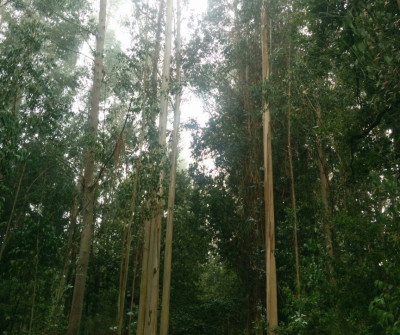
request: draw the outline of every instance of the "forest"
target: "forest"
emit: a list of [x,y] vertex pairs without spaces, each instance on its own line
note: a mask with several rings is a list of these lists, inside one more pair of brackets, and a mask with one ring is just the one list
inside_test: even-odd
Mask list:
[[[228,335],[351,334],[400,335],[400,0],[0,0],[0,335],[93,335]],[[198,120],[200,113],[208,119],[204,124]],[[183,134],[190,134],[190,144],[185,140]]]

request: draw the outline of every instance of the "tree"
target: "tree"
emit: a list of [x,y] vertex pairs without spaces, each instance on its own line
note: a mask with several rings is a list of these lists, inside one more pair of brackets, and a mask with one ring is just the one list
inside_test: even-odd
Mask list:
[[[265,212],[265,225],[266,261],[266,297],[267,319],[268,326],[272,328],[276,328],[278,324],[277,296],[275,254],[275,231],[273,191],[272,153],[271,150],[271,115],[268,104],[265,97],[266,92],[263,90],[263,134],[264,156],[264,190]],[[268,1],[264,0],[262,8],[262,66],[263,80],[269,81],[269,58],[267,20]]]
[[[164,174],[163,168],[164,158],[162,158],[158,167],[159,179],[157,190],[151,190],[153,198],[151,200],[154,204],[152,217],[146,225],[142,268],[147,274],[142,275],[142,281],[140,309],[138,324],[137,334],[155,334],[157,329],[157,315],[159,295],[159,278],[160,256],[161,230],[163,203],[163,196],[164,190],[163,186]],[[159,131],[158,144],[160,157],[163,157],[166,145],[166,133],[168,109],[168,103],[171,49],[172,23],[173,5],[171,0],[167,0],[167,9],[166,30],[165,34],[166,38],[164,54],[160,102]],[[147,280],[147,284],[143,283]]]
[[90,254],[94,223],[94,210],[96,186],[96,181],[94,180],[95,154],[97,131],[99,120],[100,88],[101,89],[103,77],[103,57],[105,34],[107,0],[100,0],[100,5],[98,29],[96,37],[96,50],[93,73],[93,81],[91,93],[91,104],[87,124],[87,135],[88,141],[85,161],[83,191],[83,225],[80,244],[79,255],[76,269],[74,291],[68,329],[68,335],[79,334],[85,289],[86,280]]
[[[169,98],[179,93],[181,84],[165,85],[172,79],[160,71],[160,53],[164,38],[164,1],[134,2],[132,15],[127,18],[132,47],[125,52],[118,35],[107,29],[104,52],[89,55],[85,47],[99,24],[85,1],[0,0],[0,329],[11,334],[66,334],[73,295],[74,263],[82,264],[77,233],[92,195],[94,213],[89,225],[92,230],[80,333],[157,333],[159,274],[165,274],[162,305],[163,333],[176,334],[343,334],[381,334],[398,332],[399,300],[399,161],[400,153],[399,6],[396,1],[288,0],[276,2],[253,0],[208,0],[208,8],[200,20],[190,17],[191,36],[183,36],[182,55],[170,59],[183,68],[188,89],[204,99],[205,109],[211,118],[203,128],[191,120],[184,126],[192,131],[194,162],[187,171],[176,171],[176,192],[173,181],[175,158],[166,154],[174,135],[163,127]],[[93,102],[90,87],[92,57],[98,59],[99,54],[104,54],[99,121],[95,135],[87,133],[85,107]],[[266,294],[270,269],[266,281],[266,253],[276,259],[278,328],[264,315],[273,307]],[[173,193],[175,197],[173,254],[170,281],[168,285],[170,232],[161,222],[171,220]],[[86,160],[94,156],[92,182],[80,179]],[[121,2],[117,1],[107,17],[110,29]],[[162,99],[163,106],[160,132],[155,129]],[[264,224],[273,213],[276,229]],[[265,209],[264,189],[272,200]],[[142,271],[141,292],[136,278]],[[214,166],[202,162],[205,158],[214,160]],[[264,241],[273,232],[276,241]],[[263,164],[263,143],[268,161]],[[166,310],[170,286],[169,317]],[[182,18],[189,12],[183,7]],[[260,15],[261,3],[266,11]]]
[[176,184],[176,176],[178,152],[180,117],[181,91],[180,84],[181,86],[181,7],[180,0],[177,0],[177,25],[176,48],[176,84],[178,87],[178,91],[175,96],[174,117],[171,154],[171,164],[169,180],[169,189],[167,211],[168,209],[166,228],[164,263],[163,290],[162,291],[162,305],[160,325],[160,335],[167,335],[169,326],[170,295],[171,285],[171,272],[172,250],[173,227]]

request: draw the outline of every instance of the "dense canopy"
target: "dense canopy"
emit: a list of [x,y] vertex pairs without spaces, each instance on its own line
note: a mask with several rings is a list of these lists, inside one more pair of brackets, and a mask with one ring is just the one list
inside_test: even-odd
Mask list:
[[[0,334],[81,334],[194,335],[329,334],[400,334],[400,0],[183,0],[4,0],[0,0]],[[191,134],[190,158],[184,141],[179,142],[179,133]],[[200,100],[208,122],[202,125],[195,102]]]

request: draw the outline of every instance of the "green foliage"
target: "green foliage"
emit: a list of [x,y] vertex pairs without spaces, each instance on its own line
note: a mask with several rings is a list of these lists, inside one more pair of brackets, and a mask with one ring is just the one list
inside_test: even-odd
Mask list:
[[[206,101],[211,118],[203,129],[192,123],[194,165],[177,176],[172,273],[170,334],[261,334],[266,332],[265,307],[263,168],[261,105],[263,89],[272,113],[272,129],[279,320],[279,334],[400,334],[399,246],[400,100],[399,9],[395,1],[371,1],[310,0],[269,2],[270,57],[271,73],[269,82],[261,83],[260,0],[210,1],[206,12],[184,49],[183,63],[185,79]],[[73,199],[79,191],[84,149],[93,140],[85,135],[90,69],[76,66],[83,40],[90,40],[97,31],[93,9],[85,1],[73,0],[14,0],[1,7],[0,58],[0,240],[4,250],[0,264],[0,330],[9,334],[27,334],[32,320],[31,334],[48,333],[65,334],[70,307],[80,223],[72,234],[71,258],[66,260],[65,287],[58,307],[55,296],[62,274],[67,249]],[[131,259],[135,258],[143,233],[143,223],[154,211],[153,196],[159,185],[159,168],[168,174],[167,152],[160,150],[155,122],[159,111],[157,85],[152,76],[151,59],[155,53],[157,12],[155,4],[135,1],[131,25],[132,48],[125,53],[113,32],[107,33],[100,124],[96,146],[96,197],[94,235],[82,327],[83,334],[114,331],[123,227],[127,223],[134,179],[140,178],[134,211]],[[297,208],[301,287],[299,298],[296,291],[291,186],[287,147],[287,112],[291,111],[291,139]],[[135,327],[139,297],[140,261],[134,291],[128,283],[127,314],[132,294],[134,303],[132,323]],[[321,197],[320,162],[328,179],[328,212]],[[333,241],[333,258],[326,252],[324,223],[329,222]],[[140,164],[138,159],[141,128],[145,130]],[[212,169],[201,164],[204,158],[214,158],[215,165]],[[171,96],[183,88],[172,81]],[[127,282],[132,284],[133,274],[130,270]],[[52,314],[60,306],[58,319]],[[33,319],[29,315],[34,304]],[[320,121],[315,113],[321,111]]]
[[374,315],[377,319],[379,324],[386,332],[386,334],[400,334],[400,290],[399,288],[381,281],[376,281],[375,284],[380,293],[380,295],[374,298],[370,304],[369,309],[370,313]]

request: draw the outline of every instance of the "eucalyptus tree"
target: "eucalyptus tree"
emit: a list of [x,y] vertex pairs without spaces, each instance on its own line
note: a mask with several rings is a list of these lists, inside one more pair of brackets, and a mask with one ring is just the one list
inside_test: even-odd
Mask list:
[[[12,1],[2,5],[2,31],[1,54],[2,72],[1,89],[2,101],[0,109],[2,122],[1,135],[1,197],[7,199],[2,207],[1,222],[8,223],[1,227],[2,243],[1,248],[2,300],[7,307],[1,313],[11,317],[0,328],[11,331],[17,327],[30,333],[46,329],[46,316],[51,314],[53,307],[51,303],[53,291],[48,289],[57,278],[59,265],[62,261],[62,252],[64,245],[64,232],[67,225],[74,192],[74,166],[70,164],[69,157],[80,150],[74,147],[75,139],[81,134],[72,127],[73,122],[72,103],[79,86],[78,79],[83,70],[75,66],[76,54],[83,37],[87,36],[90,29],[80,23],[88,8],[86,2],[67,1],[62,3],[46,4],[41,1],[17,2]],[[5,291],[11,281],[18,281],[26,294]],[[21,310],[30,309],[30,313],[21,314]],[[28,232],[33,235],[28,239]],[[33,275],[27,276],[30,271]]]
[[[4,18],[7,24],[2,41],[2,67],[3,71],[1,92],[2,96],[2,138],[1,174],[4,176],[9,173],[16,159],[21,161],[23,152],[28,152],[27,147],[30,143],[40,141],[43,135],[43,140],[59,140],[63,139],[61,126],[56,121],[61,120],[68,122],[71,116],[68,108],[72,102],[74,91],[77,87],[77,72],[70,60],[76,55],[68,49],[76,47],[80,42],[83,27],[67,21],[58,13],[64,10],[69,12],[72,17],[79,17],[79,11],[85,4],[80,7],[71,1],[62,6],[45,7],[41,2],[34,2],[30,5],[22,2],[6,4]],[[1,249],[1,259],[9,236],[5,236]],[[49,89],[53,82],[54,90]]]
[[180,86],[182,82],[181,77],[181,9],[181,5],[180,0],[177,0],[177,10],[176,49],[176,85],[178,86],[178,90],[175,96],[173,129],[171,155],[171,163],[169,179],[169,190],[168,195],[166,231],[164,261],[164,270],[163,282],[160,327],[160,335],[167,335],[169,327],[170,309],[171,274],[172,253],[173,227],[175,201],[176,185],[176,179],[178,152],[179,132],[180,122],[181,88]]
[[[263,187],[268,188],[272,169],[263,169],[263,144],[262,111],[266,101],[271,114],[271,133],[272,158],[264,166],[273,166],[274,188],[274,218],[276,222],[276,248],[267,242],[268,254],[277,258],[279,333],[376,334],[398,332],[399,278],[398,266],[400,121],[399,116],[399,7],[395,1],[321,1],[311,0],[268,2],[267,24],[260,19],[260,0],[209,0],[209,9],[180,59],[190,84],[207,99],[211,118],[204,129],[194,129],[195,163],[190,170],[190,177],[179,171],[176,176],[177,185],[170,301],[169,334],[260,333],[267,331],[263,308],[274,305],[265,301],[265,231],[264,219],[273,213],[271,208],[264,209]],[[85,73],[77,64],[78,57],[84,57],[80,44],[96,30],[95,20],[88,19],[89,8],[85,2],[74,0],[52,3],[37,0],[8,2],[1,5],[0,74],[0,328],[9,333],[65,333],[72,289],[70,262],[86,260],[77,254],[76,234],[81,222],[79,211],[84,210],[84,234],[94,227],[81,328],[87,333],[134,330],[138,310],[140,335],[147,317],[146,333],[155,332],[159,281],[142,279],[140,296],[136,289],[138,272],[156,277],[162,268],[160,250],[163,244],[161,224],[166,184],[166,139],[154,130],[161,98],[166,103],[168,74],[161,75],[165,85],[158,90],[159,56],[163,40],[164,2],[158,2],[159,10],[136,1],[135,24],[131,26],[134,47],[127,53],[121,52],[111,32],[105,38],[114,46],[105,49],[103,88],[104,117],[96,135],[85,134],[85,114],[72,111],[84,108]],[[94,150],[96,177],[79,180],[87,146]],[[262,45],[269,48],[270,74],[268,80],[262,73]],[[208,175],[198,162],[207,155],[216,159],[213,171]],[[93,195],[96,219],[89,220],[85,207]],[[82,183],[86,191],[82,208],[78,189]],[[297,255],[291,239],[298,232]],[[163,274],[168,277],[168,256]],[[128,325],[122,318],[129,312]],[[144,263],[139,262],[142,246]],[[93,53],[98,61],[102,52]],[[152,235],[151,258],[148,252]],[[277,324],[269,319],[269,327]]]
[[[242,310],[247,316],[246,329],[250,334],[254,322],[262,320],[262,311],[263,297],[262,293],[263,259],[260,257],[265,238],[265,229],[263,223],[262,153],[261,102],[259,92],[261,80],[260,17],[260,8],[256,1],[210,2],[208,13],[203,22],[202,29],[205,38],[196,37],[196,44],[202,47],[194,53],[191,49],[186,52],[189,57],[194,54],[203,61],[193,61],[195,73],[191,72],[192,68],[188,67],[187,73],[200,90],[211,92],[216,104],[208,128],[204,132],[198,148],[204,152],[210,151],[215,158],[218,173],[226,178],[229,193],[237,202],[236,212],[231,219],[219,223],[215,220],[215,230],[225,237],[216,239],[222,256],[229,258],[229,263],[239,275],[246,288],[246,303]],[[201,68],[196,64],[204,64]],[[238,250],[233,252],[230,248]]]
[[[292,98],[295,108],[295,119],[302,119],[304,126],[314,130],[313,137],[295,138],[306,142],[310,158],[314,157],[310,165],[309,176],[314,175],[314,182],[298,196],[303,207],[306,193],[323,183],[327,184],[325,197],[320,190],[316,205],[309,213],[319,222],[330,221],[331,243],[324,242],[325,248],[331,244],[335,253],[324,252],[329,257],[318,257],[319,263],[335,276],[334,281],[345,293],[342,297],[332,285],[332,276],[319,285],[322,290],[319,294],[324,311],[309,310],[311,323],[307,326],[316,329],[332,328],[332,332],[337,332],[345,324],[352,332],[365,331],[373,332],[377,330],[367,310],[368,302],[377,291],[372,282],[383,275],[377,261],[385,253],[379,245],[380,235],[377,222],[387,221],[382,217],[377,220],[373,214],[379,201],[377,197],[365,197],[368,188],[374,189],[372,176],[377,172],[386,178],[391,154],[385,154],[386,140],[381,132],[392,123],[391,112],[392,104],[398,104],[389,92],[398,85],[386,80],[387,90],[381,90],[375,75],[379,72],[383,80],[391,67],[380,62],[372,62],[371,53],[375,53],[376,60],[391,49],[387,44],[381,43],[378,49],[365,47],[373,39],[378,42],[385,34],[385,39],[394,42],[391,22],[397,14],[395,3],[385,7],[370,3],[346,5],[339,1],[333,3],[308,1],[295,5],[307,9],[303,18],[296,22],[300,28],[292,36],[294,48],[293,61],[293,80],[298,88],[293,90]],[[300,234],[302,239],[312,236],[309,223],[303,225]],[[328,235],[322,225],[317,225],[321,237],[326,241]],[[349,311],[347,304],[350,294],[357,303]],[[383,150],[379,160],[371,159],[375,150]],[[300,247],[309,255],[311,243],[307,242]],[[315,294],[306,288],[307,299],[316,299]],[[384,108],[377,103],[382,98],[389,102]],[[298,136],[304,136],[307,129],[300,126]],[[362,253],[362,245],[368,246],[370,253]],[[327,314],[335,315],[332,319],[320,317]],[[318,323],[317,319],[324,320],[325,324]],[[306,272],[310,274],[310,267],[306,266]],[[311,317],[315,313],[320,313],[319,317]],[[295,20],[299,19],[303,15],[296,15]],[[299,220],[306,220],[303,214]],[[353,271],[356,263],[358,270]],[[298,168],[301,178],[302,170]],[[369,293],[361,295],[364,290]]]
[[[263,106],[263,137],[264,159],[264,189],[265,217],[266,269],[266,299],[267,321],[268,327],[275,328],[278,326],[277,291],[276,276],[275,247],[275,228],[274,207],[272,159],[271,130],[271,114],[269,106],[265,96],[266,92],[263,90],[263,96],[262,100]],[[268,24],[267,19],[268,1],[264,0],[262,7],[261,31],[262,57],[262,79],[268,82],[270,75],[269,55],[268,40]],[[273,330],[271,334],[276,334]]]
[[145,233],[144,248],[142,264],[141,291],[138,321],[137,334],[155,334],[157,331],[157,315],[159,296],[159,281],[160,259],[161,237],[161,226],[162,220],[164,185],[163,187],[164,174],[163,165],[165,161],[166,138],[170,73],[171,51],[173,4],[172,0],[168,0],[166,8],[165,48],[164,52],[160,101],[159,129],[158,136],[158,148],[160,160],[158,167],[158,171],[159,178],[156,189],[150,190],[151,195],[154,199],[150,199],[153,212],[146,226]]
[[90,110],[88,114],[87,129],[86,129],[88,141],[85,162],[83,181],[83,228],[82,228],[79,254],[75,276],[75,283],[68,329],[68,334],[73,335],[79,333],[83,304],[86,280],[93,231],[94,219],[94,211],[96,184],[94,179],[95,159],[95,151],[99,118],[100,90],[101,90],[103,75],[103,57],[105,33],[107,0],[100,0],[100,4],[98,30],[96,36],[96,51],[93,72],[93,84],[91,92],[91,103]]

